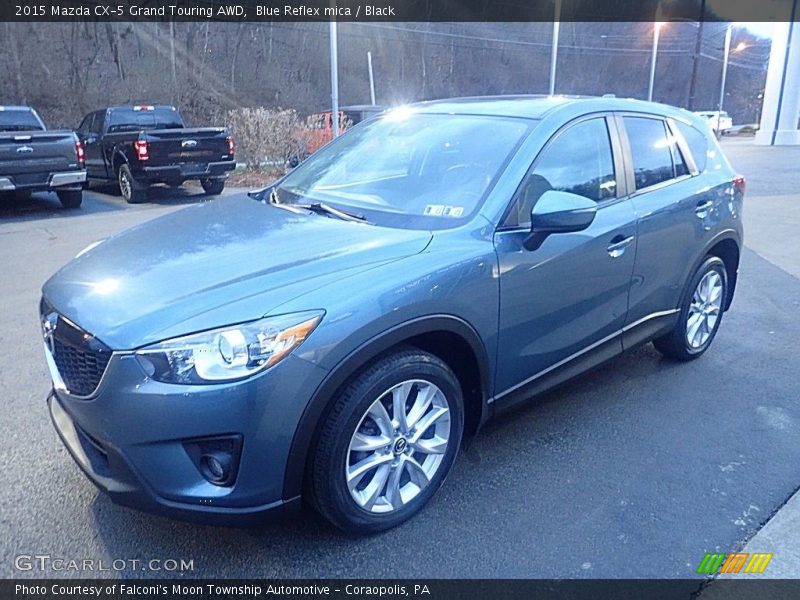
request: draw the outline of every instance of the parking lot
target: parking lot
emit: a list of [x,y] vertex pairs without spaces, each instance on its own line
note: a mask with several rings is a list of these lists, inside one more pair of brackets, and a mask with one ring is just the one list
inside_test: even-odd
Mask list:
[[[51,426],[44,401],[50,384],[41,346],[37,310],[41,285],[55,270],[91,242],[203,199],[200,188],[156,189],[150,203],[131,206],[105,189],[87,192],[80,210],[64,211],[49,194],[0,206],[3,307],[0,316],[0,384],[5,402],[0,454],[7,481],[2,489],[0,577],[43,575],[14,570],[15,556],[40,553],[69,559],[191,559],[195,568],[184,577],[654,577],[692,577],[705,552],[734,552],[800,487],[800,241],[800,147],[755,147],[748,138],[726,140],[724,146],[733,165],[747,177],[746,240],[736,297],[712,349],[700,360],[683,365],[665,361],[649,344],[494,421],[462,453],[451,476],[423,513],[398,529],[368,538],[347,538],[307,511],[295,520],[254,529],[211,528],[173,521],[115,506],[78,471]],[[150,577],[166,573],[123,570],[118,575]],[[46,576],[90,576],[94,573],[46,572]]]

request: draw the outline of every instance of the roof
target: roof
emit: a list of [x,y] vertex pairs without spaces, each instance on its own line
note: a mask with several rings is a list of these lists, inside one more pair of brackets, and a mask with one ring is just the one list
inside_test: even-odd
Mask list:
[[622,111],[626,110],[664,115],[691,114],[682,109],[663,104],[632,99],[609,97],[578,96],[514,95],[512,96],[490,96],[447,99],[423,102],[411,105],[416,111],[430,113],[468,114],[512,117],[534,119],[541,119],[549,112],[557,108],[572,105],[585,105],[587,111]]
[[538,119],[551,109],[568,103],[580,97],[534,95],[516,95],[512,96],[490,96],[470,97],[446,99],[422,102],[411,105],[419,112],[505,116]]
[[29,111],[33,110],[30,106],[15,105],[0,105],[0,110],[5,111]]

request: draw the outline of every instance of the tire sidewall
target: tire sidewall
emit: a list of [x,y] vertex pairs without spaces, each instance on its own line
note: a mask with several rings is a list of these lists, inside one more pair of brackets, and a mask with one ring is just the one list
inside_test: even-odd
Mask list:
[[[689,283],[681,309],[676,335],[680,335],[680,342],[683,350],[687,356],[695,357],[704,353],[710,346],[719,330],[724,312],[728,291],[728,282],[727,273],[724,262],[718,257],[712,256],[705,259],[695,272]],[[698,348],[694,348],[690,345],[686,335],[688,316],[694,293],[701,279],[712,269],[720,275],[723,287],[721,305],[717,320],[711,333],[705,343]]]
[[[336,524],[346,530],[358,530],[362,532],[372,532],[384,530],[398,525],[418,512],[442,485],[454,462],[460,446],[464,422],[464,414],[462,393],[457,380],[448,368],[420,353],[417,357],[383,375],[357,382],[351,394],[350,405],[339,416],[337,425],[340,432],[336,438],[328,465],[329,472],[326,493],[330,495],[336,514],[332,515]],[[411,379],[425,379],[438,386],[447,399],[451,415],[451,426],[449,443],[443,459],[432,480],[420,494],[399,510],[382,514],[371,513],[358,506],[350,494],[344,477],[350,440],[365,413],[374,401],[395,385]]]

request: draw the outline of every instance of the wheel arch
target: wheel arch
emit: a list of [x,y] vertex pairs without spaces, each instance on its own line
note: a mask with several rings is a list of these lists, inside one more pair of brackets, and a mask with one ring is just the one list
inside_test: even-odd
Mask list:
[[118,149],[114,151],[112,158],[112,172],[116,178],[119,168],[124,164],[129,164],[129,161],[126,155],[120,150]]
[[724,236],[715,240],[713,244],[707,249],[706,256],[711,255],[716,256],[723,261],[727,275],[728,285],[728,292],[725,301],[724,310],[728,310],[732,302],[738,276],[738,270],[741,253],[739,242],[732,236]]
[[432,315],[412,320],[385,331],[360,346],[349,354],[332,369],[315,391],[302,416],[293,437],[284,475],[283,498],[292,498],[301,494],[309,456],[319,427],[337,393],[368,363],[400,346],[412,345],[438,356],[452,368],[464,388],[465,414],[465,437],[475,434],[488,416],[491,378],[491,371],[487,351],[479,335],[471,325],[462,319],[449,315]]

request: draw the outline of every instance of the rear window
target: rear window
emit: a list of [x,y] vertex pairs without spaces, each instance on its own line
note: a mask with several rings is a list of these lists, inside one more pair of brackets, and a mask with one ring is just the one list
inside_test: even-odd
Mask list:
[[144,109],[136,110],[132,108],[120,108],[112,110],[109,118],[108,133],[127,131],[134,131],[154,129],[178,129],[184,127],[182,119],[177,110],[170,108],[156,108],[149,110]]
[[692,126],[679,121],[673,121],[680,133],[686,141],[697,168],[701,172],[705,170],[707,162],[708,146],[708,141],[706,135]]
[[673,160],[664,120],[659,119],[635,117],[623,117],[631,149],[635,177],[636,189],[641,189],[655,185],[673,178]]
[[20,110],[14,109],[12,110],[0,110],[0,131],[10,132],[17,131],[43,131],[45,128],[42,122],[34,112],[30,110]]

